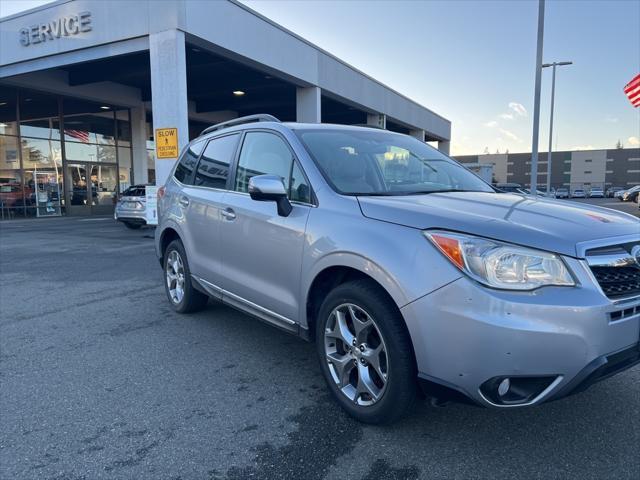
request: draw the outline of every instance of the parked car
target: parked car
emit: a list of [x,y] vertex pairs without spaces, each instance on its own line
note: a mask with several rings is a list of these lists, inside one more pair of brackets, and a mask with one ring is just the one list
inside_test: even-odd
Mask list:
[[567,188],[561,187],[557,189],[555,193],[555,198],[570,198],[569,190]]
[[610,198],[614,198],[617,192],[623,191],[625,189],[622,187],[610,187],[606,192],[606,197]]
[[572,193],[572,198],[586,198],[586,195],[584,190],[582,189],[575,189]]
[[525,203],[520,196],[500,193],[446,155],[413,137],[378,129],[342,125],[281,123],[271,116],[261,115],[238,119],[208,128],[187,146],[159,194],[159,222],[155,237],[156,252],[163,269],[167,300],[178,313],[202,310],[210,298],[227,303],[279,328],[315,342],[321,371],[335,400],[356,419],[371,423],[392,422],[408,412],[416,400],[418,384],[436,399],[461,398],[483,406],[501,408],[522,407],[560,398],[640,362],[638,341],[640,298],[640,220],[633,216],[604,208],[543,198]]
[[622,192],[619,198],[622,201],[636,202],[638,198],[640,191],[640,186],[635,186]]
[[591,188],[589,195],[590,198],[604,198],[604,192],[602,188],[596,187],[592,187],[594,188]]
[[114,216],[115,220],[122,222],[127,228],[134,229],[138,229],[147,224],[146,219],[146,185],[133,185],[123,192],[115,207]]

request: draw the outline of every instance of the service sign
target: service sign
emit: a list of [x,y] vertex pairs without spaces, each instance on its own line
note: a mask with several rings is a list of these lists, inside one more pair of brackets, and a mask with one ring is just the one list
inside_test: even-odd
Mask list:
[[91,12],[85,11],[77,14],[60,17],[49,22],[33,25],[20,29],[19,34],[19,39],[21,44],[26,47],[32,45],[54,40],[66,37],[78,35],[92,30],[92,23]]
[[161,128],[155,130],[156,157],[157,159],[178,158],[178,137],[177,128]]

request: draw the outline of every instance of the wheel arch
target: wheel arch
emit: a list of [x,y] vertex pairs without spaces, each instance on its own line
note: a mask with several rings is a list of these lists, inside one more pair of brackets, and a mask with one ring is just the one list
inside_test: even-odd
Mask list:
[[161,265],[164,265],[164,254],[166,249],[171,242],[177,239],[182,241],[181,237],[177,230],[172,227],[166,227],[162,232],[159,239],[159,258]]
[[301,314],[308,338],[314,341],[315,333],[315,324],[319,308],[327,293],[340,284],[357,279],[368,279],[375,283],[400,311],[400,308],[408,302],[404,294],[391,275],[370,261],[355,255],[338,254],[341,262],[323,262],[310,274],[306,283],[303,308]]

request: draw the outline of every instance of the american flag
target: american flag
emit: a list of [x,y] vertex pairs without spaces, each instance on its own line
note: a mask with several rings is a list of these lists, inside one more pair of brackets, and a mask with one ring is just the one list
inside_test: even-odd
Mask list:
[[640,74],[638,74],[624,87],[624,91],[627,96],[634,107],[640,106]]
[[84,143],[88,143],[90,138],[89,133],[89,132],[78,130],[69,129],[65,129],[65,134],[78,140]]

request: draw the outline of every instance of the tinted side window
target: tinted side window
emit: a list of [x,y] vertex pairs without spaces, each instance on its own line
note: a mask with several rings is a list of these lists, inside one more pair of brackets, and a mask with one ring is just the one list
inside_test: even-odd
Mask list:
[[274,134],[263,132],[250,132],[246,134],[238,164],[235,185],[235,190],[241,192],[248,192],[248,183],[250,178],[257,175],[268,174],[277,175],[282,178],[286,189],[289,190],[289,179],[293,158],[290,150],[283,140],[278,136]]
[[181,157],[174,173],[175,178],[182,183],[189,183],[199,155],[205,143],[201,141],[192,144],[186,149]]
[[239,138],[239,133],[213,139],[207,145],[201,157],[197,170],[194,183],[197,186],[201,186],[213,188],[225,189],[230,166]]
[[291,201],[295,201],[307,203],[311,204],[311,195],[310,188],[297,162],[294,162],[293,167],[291,172],[290,189],[289,197]]

